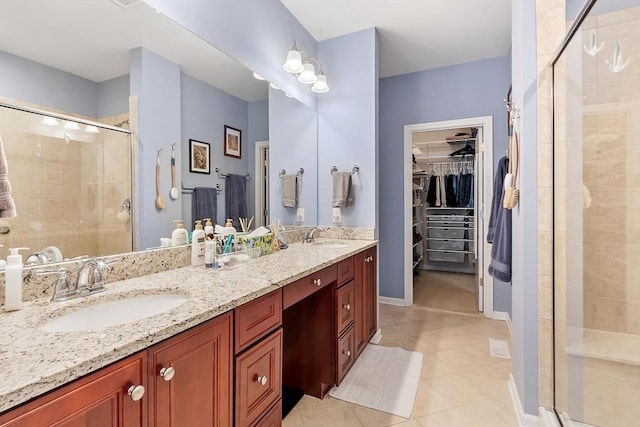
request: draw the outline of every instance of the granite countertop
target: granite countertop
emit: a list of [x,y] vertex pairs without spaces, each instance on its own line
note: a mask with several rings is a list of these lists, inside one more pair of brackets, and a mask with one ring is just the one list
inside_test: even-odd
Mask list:
[[[202,267],[185,267],[106,284],[107,291],[83,298],[55,303],[42,299],[26,303],[20,312],[0,312],[0,413],[17,405],[150,346],[296,280],[375,245],[375,240],[340,240],[340,247],[293,243],[288,249],[248,261],[227,270],[213,270]],[[93,332],[50,333],[41,331],[37,328],[47,321],[60,315],[96,303],[135,296],[152,295],[162,293],[181,294],[190,297],[187,302],[167,312],[138,321]]]

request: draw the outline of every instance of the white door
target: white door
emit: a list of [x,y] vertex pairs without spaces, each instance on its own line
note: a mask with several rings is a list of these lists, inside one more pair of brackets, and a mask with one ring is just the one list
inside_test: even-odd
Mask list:
[[484,165],[485,147],[483,137],[483,128],[479,127],[477,132],[475,166],[474,187],[475,200],[474,201],[474,231],[475,277],[478,295],[478,310],[483,313],[484,309],[484,237],[485,233],[484,226],[484,221],[485,209],[484,202],[485,198],[484,189]]
[[268,210],[269,204],[269,150],[268,141],[256,142],[255,153],[255,175],[256,179],[255,190],[255,228],[269,224],[269,214]]

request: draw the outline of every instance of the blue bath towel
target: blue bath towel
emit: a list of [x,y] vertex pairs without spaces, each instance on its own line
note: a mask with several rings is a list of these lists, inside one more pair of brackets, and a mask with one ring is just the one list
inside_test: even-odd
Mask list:
[[228,174],[225,181],[225,205],[226,209],[225,218],[230,218],[237,222],[239,217],[247,218],[246,185],[246,176],[240,175]]
[[194,187],[192,210],[192,220],[195,224],[195,220],[203,220],[206,218],[210,218],[215,224],[217,216],[217,192],[215,188],[205,187]]
[[491,253],[491,260],[488,271],[491,276],[503,282],[510,282],[512,273],[511,265],[512,261],[512,215],[511,210],[503,208],[504,187],[503,189],[504,178],[507,172],[509,159],[504,156],[498,163],[494,181],[494,189],[487,241],[492,244]]

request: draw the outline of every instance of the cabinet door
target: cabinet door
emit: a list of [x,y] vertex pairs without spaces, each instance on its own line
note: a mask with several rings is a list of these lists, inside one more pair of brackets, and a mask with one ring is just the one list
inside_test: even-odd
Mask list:
[[354,335],[356,355],[359,355],[373,335],[377,332],[377,295],[376,276],[377,272],[376,263],[376,247],[374,247],[359,253],[354,256],[355,265],[354,284],[355,304]]
[[256,427],[280,427],[282,424],[282,400],[280,399],[274,406],[256,425]]
[[230,312],[167,340],[149,349],[149,382],[154,395],[150,400],[150,417],[152,426],[230,426],[232,409],[231,397],[232,389],[232,348],[231,344],[232,330],[232,317]]
[[377,328],[377,311],[378,307],[377,284],[377,251],[375,246],[366,251],[365,265],[364,296],[366,301],[365,308],[365,337],[367,342],[375,335]]
[[[147,426],[147,405],[148,397],[144,395],[135,401],[128,394],[129,388],[143,386],[146,367],[146,352],[142,352],[113,364],[32,401],[0,416],[0,427],[33,426],[82,427],[124,427]],[[140,393],[145,388],[137,388],[136,394]]]
[[256,344],[244,353],[236,357],[235,370],[235,426],[240,427],[251,426],[278,400],[282,398],[282,351],[283,345],[281,328],[272,334]]
[[339,385],[353,364],[356,358],[354,340],[354,330],[352,326],[337,340],[336,353],[336,385]]
[[355,309],[354,292],[354,285],[352,280],[349,283],[335,290],[336,296],[336,337],[340,336],[345,329],[353,322]]

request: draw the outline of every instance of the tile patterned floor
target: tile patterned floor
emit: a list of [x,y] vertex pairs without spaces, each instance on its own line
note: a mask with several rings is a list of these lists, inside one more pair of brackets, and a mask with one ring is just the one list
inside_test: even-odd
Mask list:
[[474,275],[470,274],[420,270],[419,274],[414,277],[413,285],[414,295],[414,304],[419,306],[462,313],[478,314],[477,289]]
[[306,395],[283,421],[285,427],[379,427],[387,426],[418,427],[436,426],[457,427],[516,427],[517,423],[509,393],[507,382],[511,368],[511,360],[492,357],[489,353],[489,338],[511,341],[506,322],[491,320],[479,315],[453,313],[418,307],[405,308],[380,304],[380,324],[383,334],[381,345],[396,346],[424,353],[422,374],[411,418],[407,419],[341,401],[327,396],[323,401]]

